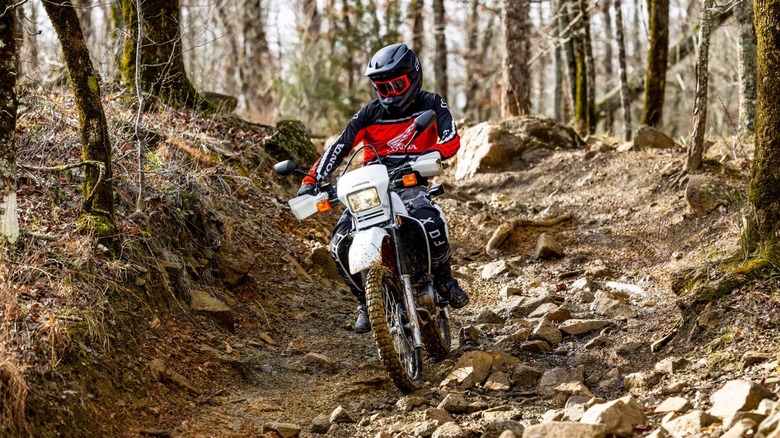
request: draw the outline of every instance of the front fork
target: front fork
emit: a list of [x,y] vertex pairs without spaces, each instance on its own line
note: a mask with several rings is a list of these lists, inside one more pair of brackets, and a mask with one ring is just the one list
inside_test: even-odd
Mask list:
[[410,275],[406,274],[400,276],[403,283],[405,306],[409,315],[409,325],[411,326],[413,339],[415,348],[422,348],[423,344],[419,318],[413,288],[412,288]]

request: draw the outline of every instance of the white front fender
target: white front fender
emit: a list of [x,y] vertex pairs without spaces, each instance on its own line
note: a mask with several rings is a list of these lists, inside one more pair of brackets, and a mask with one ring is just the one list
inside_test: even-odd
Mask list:
[[381,228],[376,227],[356,232],[349,250],[349,269],[351,274],[356,274],[364,270],[378,265],[382,263],[382,246],[384,239],[388,237],[387,231]]

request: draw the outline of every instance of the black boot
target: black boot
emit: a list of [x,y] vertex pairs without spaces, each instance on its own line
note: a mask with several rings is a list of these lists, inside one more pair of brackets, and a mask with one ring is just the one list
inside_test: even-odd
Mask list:
[[437,290],[442,297],[449,302],[450,307],[454,309],[459,309],[467,305],[469,301],[469,296],[459,285],[457,280],[452,277],[449,255],[448,254],[434,264],[433,268],[434,280],[434,284]]
[[448,301],[450,306],[454,309],[459,309],[465,306],[469,303],[469,296],[459,285],[457,280],[451,277],[449,279],[444,281],[444,283],[439,285],[438,289],[441,295]]
[[354,328],[354,332],[361,334],[371,332],[371,327],[370,322],[368,316],[367,305],[362,303],[357,307],[358,315]]

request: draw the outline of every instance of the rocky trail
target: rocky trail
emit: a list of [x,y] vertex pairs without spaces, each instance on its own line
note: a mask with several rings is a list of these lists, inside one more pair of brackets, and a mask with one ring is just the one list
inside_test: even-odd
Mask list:
[[[456,275],[472,295],[472,304],[453,314],[452,326],[457,348],[442,363],[427,361],[421,389],[403,396],[388,379],[380,363],[371,336],[351,333],[355,305],[332,272],[316,270],[312,260],[290,260],[286,268],[306,278],[286,285],[296,309],[283,317],[283,336],[274,340],[260,366],[262,372],[237,390],[214,397],[186,414],[172,436],[359,436],[482,437],[729,436],[779,436],[780,411],[775,401],[780,388],[777,322],[779,306],[776,281],[756,288],[761,299],[741,300],[740,292],[710,307],[699,318],[694,339],[675,336],[683,319],[670,286],[672,274],[686,265],[737,249],[738,211],[734,200],[722,194],[718,203],[698,194],[701,186],[738,187],[745,176],[731,170],[691,179],[686,195],[668,185],[681,160],[679,152],[668,149],[622,150],[593,139],[589,145],[575,150],[535,149],[506,168],[475,171],[473,176],[455,180],[456,166],[443,177],[448,193],[438,201],[448,217],[453,243]],[[246,341],[236,338],[226,343],[240,349]],[[313,236],[326,244],[324,235]]]
[[[685,188],[674,185],[685,151],[657,132],[642,130],[632,143],[616,144],[610,139],[579,140],[572,131],[535,118],[509,120],[496,125],[483,124],[464,130],[462,151],[439,178],[447,192],[437,200],[448,218],[454,274],[471,295],[471,304],[450,314],[454,351],[440,363],[427,359],[419,389],[406,395],[397,390],[381,365],[372,336],[353,333],[356,302],[339,279],[326,248],[338,211],[297,222],[286,205],[299,183],[271,173],[277,159],[314,160],[310,142],[301,123],[281,123],[275,128],[228,118],[204,119],[187,112],[148,114],[148,128],[159,135],[151,143],[147,215],[134,217],[136,158],[127,153],[116,158],[117,208],[123,235],[122,256],[112,261],[88,237],[75,234],[80,174],[23,174],[19,207],[30,235],[8,271],[4,312],[8,352],[25,365],[28,419],[38,436],[76,436],[90,430],[101,436],[248,437],[484,437],[727,436],[778,437],[777,395],[780,390],[780,282],[777,275],[752,282],[691,312],[672,288],[681,269],[702,265],[738,251],[741,205],[752,148],[719,141],[708,148],[705,173],[688,177]],[[50,166],[76,159],[77,132],[66,124],[76,113],[58,100],[39,98],[36,105],[51,105],[52,111],[32,111],[23,116],[24,163]],[[133,150],[123,122],[134,115],[130,107],[117,102],[108,106],[120,150]]]

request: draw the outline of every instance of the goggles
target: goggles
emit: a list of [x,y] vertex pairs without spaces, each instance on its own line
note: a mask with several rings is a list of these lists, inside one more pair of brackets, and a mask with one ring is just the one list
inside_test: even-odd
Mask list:
[[380,96],[384,98],[392,96],[399,96],[409,89],[411,84],[407,75],[406,74],[399,77],[385,81],[373,81],[374,87]]

